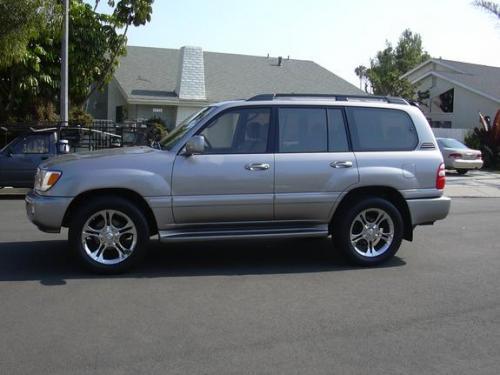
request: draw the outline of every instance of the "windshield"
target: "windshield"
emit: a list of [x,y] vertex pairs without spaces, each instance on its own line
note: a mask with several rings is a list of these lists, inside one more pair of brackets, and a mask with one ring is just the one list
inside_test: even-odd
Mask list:
[[208,114],[213,107],[204,107],[204,108],[190,116],[184,120],[166,136],[160,141],[161,149],[166,150],[171,150],[179,140],[191,129],[203,118]]
[[457,140],[452,138],[442,138],[438,140],[445,148],[464,149],[468,149],[468,147]]

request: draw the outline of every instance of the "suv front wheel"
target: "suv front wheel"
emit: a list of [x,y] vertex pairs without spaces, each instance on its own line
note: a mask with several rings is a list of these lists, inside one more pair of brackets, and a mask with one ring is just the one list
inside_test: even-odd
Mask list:
[[372,197],[367,197],[347,208],[339,217],[333,225],[333,237],[334,243],[350,260],[359,265],[366,266],[376,265],[392,257],[397,251],[401,244],[403,236],[403,219],[398,209],[390,202],[384,199]]
[[137,262],[143,256],[148,239],[148,225],[143,213],[133,204],[127,200],[115,197],[100,197],[91,200],[80,207],[74,215],[69,228],[69,238],[70,246],[75,250],[84,264],[94,272],[107,274],[123,272]]

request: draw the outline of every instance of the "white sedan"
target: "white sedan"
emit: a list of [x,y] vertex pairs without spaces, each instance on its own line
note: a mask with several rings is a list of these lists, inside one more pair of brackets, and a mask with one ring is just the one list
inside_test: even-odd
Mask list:
[[483,166],[483,163],[481,151],[472,149],[455,139],[451,138],[437,138],[438,145],[443,156],[446,169],[455,169],[460,174],[465,174],[468,170],[479,169]]

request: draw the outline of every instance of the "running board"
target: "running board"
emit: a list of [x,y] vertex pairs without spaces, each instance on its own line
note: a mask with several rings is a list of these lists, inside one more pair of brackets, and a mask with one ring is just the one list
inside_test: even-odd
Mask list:
[[328,229],[328,225],[319,225],[303,227],[273,228],[262,228],[258,229],[252,228],[232,228],[201,230],[191,229],[165,230],[159,232],[159,238],[161,242],[171,242],[221,240],[259,239],[264,238],[290,238],[313,237],[327,237],[329,234]]

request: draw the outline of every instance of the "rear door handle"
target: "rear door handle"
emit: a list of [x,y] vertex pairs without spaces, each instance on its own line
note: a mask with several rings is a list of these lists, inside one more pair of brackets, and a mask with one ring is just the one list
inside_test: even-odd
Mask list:
[[270,168],[270,165],[267,163],[250,163],[245,166],[245,168],[248,170],[253,171],[266,170]]
[[350,161],[335,161],[330,163],[330,166],[334,168],[349,168],[353,166],[353,163]]

